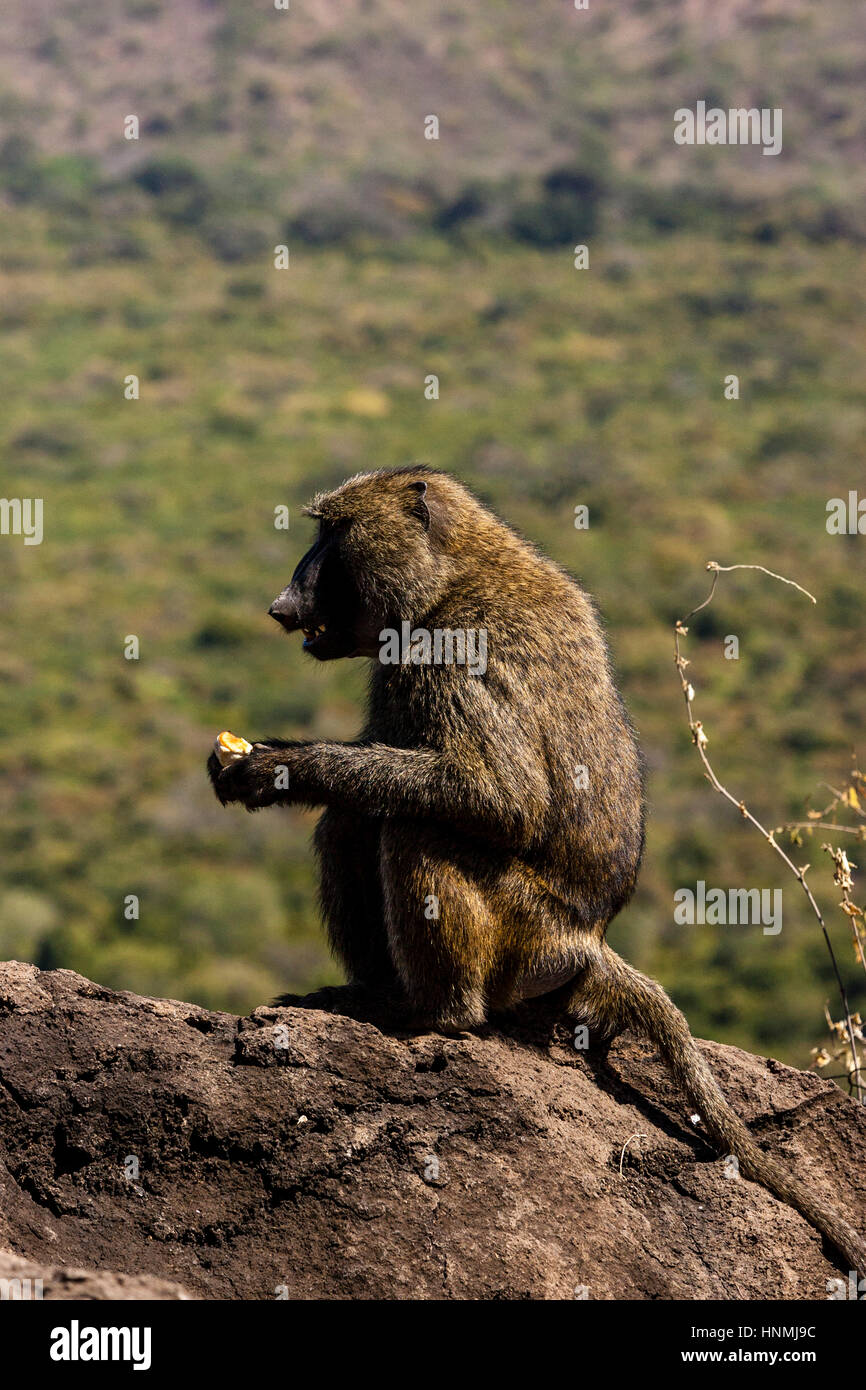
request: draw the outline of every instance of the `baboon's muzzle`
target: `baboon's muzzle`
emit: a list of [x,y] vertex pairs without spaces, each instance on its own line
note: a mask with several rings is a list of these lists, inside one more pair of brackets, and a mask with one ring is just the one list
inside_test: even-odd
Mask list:
[[291,591],[291,586],[287,586],[275,599],[268,610],[268,614],[283,626],[289,632],[297,630],[301,625],[295,598]]
[[314,631],[318,623],[316,610],[319,606],[317,595],[321,585],[323,566],[328,550],[328,544],[320,538],[302,558],[298,564],[289,585],[281,591],[268,610],[269,614],[289,632],[299,630]]
[[347,655],[352,652],[356,606],[352,599],[352,590],[340,559],[338,547],[330,537],[321,537],[301,559],[288,586],[284,588],[267,611],[287,632],[304,631],[304,650],[324,659]]

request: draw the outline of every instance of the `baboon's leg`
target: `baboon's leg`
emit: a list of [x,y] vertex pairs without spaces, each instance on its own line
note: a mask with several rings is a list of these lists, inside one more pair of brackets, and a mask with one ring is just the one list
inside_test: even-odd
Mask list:
[[496,957],[496,925],[483,892],[467,863],[462,864],[457,841],[419,823],[388,820],[382,828],[381,859],[386,921],[391,953],[417,1022],[451,1033],[484,1022],[487,1016],[486,981]]
[[856,1231],[756,1144],[746,1126],[726,1100],[703,1055],[691,1035],[687,1021],[658,983],[627,964],[604,941],[589,941],[586,966],[565,1010],[574,1020],[588,1024],[591,1035],[604,1042],[627,1028],[655,1043],[689,1105],[699,1112],[710,1140],[721,1153],[736,1156],[743,1176],[766,1187],[770,1192],[796,1209],[840,1250],[852,1268],[866,1276],[866,1245]]
[[565,987],[576,982],[586,964],[586,942],[592,948],[595,942],[589,930],[576,924],[590,916],[590,906],[577,900],[566,905],[532,869],[516,858],[502,857],[496,873],[485,881],[487,905],[500,926],[495,965],[488,982],[488,994],[491,1010],[506,1011],[526,1000],[556,994],[559,999],[570,997]]
[[379,868],[379,847],[381,823],[357,814],[328,809],[320,818],[314,836],[314,845],[320,868],[320,902],[332,950],[344,966],[349,982],[363,985],[373,990],[387,993],[400,988],[389,949]]

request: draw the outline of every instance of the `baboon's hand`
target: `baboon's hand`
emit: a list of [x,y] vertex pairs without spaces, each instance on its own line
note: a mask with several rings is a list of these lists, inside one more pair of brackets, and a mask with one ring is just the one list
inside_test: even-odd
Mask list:
[[286,799],[286,793],[278,784],[278,774],[282,765],[278,749],[268,744],[256,743],[249,754],[223,768],[214,752],[208,758],[207,769],[216,795],[222,804],[239,803],[252,811]]

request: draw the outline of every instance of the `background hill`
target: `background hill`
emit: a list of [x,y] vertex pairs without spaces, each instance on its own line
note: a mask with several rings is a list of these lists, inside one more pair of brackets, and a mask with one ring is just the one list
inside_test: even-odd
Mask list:
[[[569,4],[294,3],[288,14],[247,4],[101,0],[62,6],[10,0],[0,21],[0,323],[2,495],[45,498],[45,543],[0,536],[4,613],[0,668],[0,955],[68,966],[109,985],[243,1011],[275,993],[335,980],[316,917],[307,814],[229,814],[214,803],[202,765],[215,732],[352,737],[364,691],[361,664],[317,668],[264,615],[308,541],[300,508],[311,492],[360,468],[422,459],[460,474],[504,516],[575,573],[598,598],[650,769],[650,845],[639,892],[611,939],[670,987],[698,1032],[805,1063],[833,985],[825,948],[794,883],[703,781],[688,737],[672,658],[670,624],[706,595],[705,561],[767,563],[813,590],[818,607],[756,575],[729,580],[693,631],[691,670],[720,772],[771,825],[800,813],[807,794],[846,778],[866,704],[863,538],[827,535],[826,501],[862,484],[864,296],[862,81],[866,16],[855,4],[629,4],[577,13]],[[784,153],[674,146],[673,111],[697,101],[784,108]],[[675,926],[672,893],[701,877],[714,887],[784,886],[784,931]],[[831,914],[837,899],[817,839],[800,851]],[[839,913],[832,929],[855,1003],[864,996]],[[575,243],[590,245],[590,270],[573,269]],[[274,270],[273,247],[289,244],[291,269]],[[740,375],[740,400],[723,399],[724,376]],[[740,636],[740,661],[724,660],[723,637]],[[288,535],[272,526],[278,504],[292,511]],[[590,530],[573,529],[576,504],[590,506]],[[141,399],[123,399],[127,374],[140,376]],[[126,115],[139,115],[140,139],[122,138]],[[440,116],[440,141],[422,136],[429,113]],[[440,400],[423,398],[428,373],[440,376]],[[140,660],[124,660],[126,635],[140,637]],[[128,894],[140,898],[140,920],[123,918]]]

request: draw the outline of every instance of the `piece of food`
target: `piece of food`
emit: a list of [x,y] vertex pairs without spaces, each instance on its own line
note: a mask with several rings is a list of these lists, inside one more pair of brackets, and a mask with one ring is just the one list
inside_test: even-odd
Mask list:
[[246,740],[227,731],[222,731],[214,743],[214,750],[222,767],[226,767],[249,754],[252,750],[252,745]]

